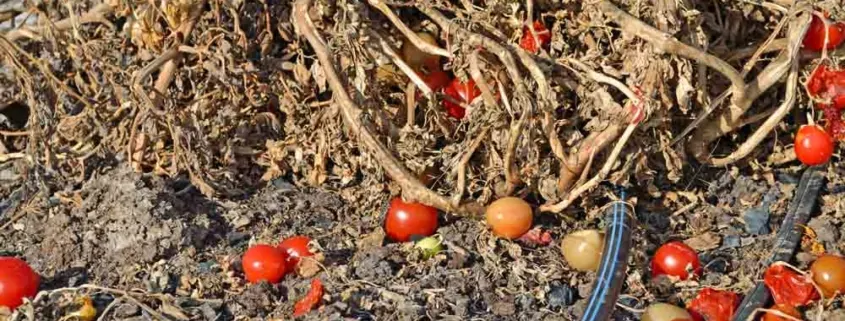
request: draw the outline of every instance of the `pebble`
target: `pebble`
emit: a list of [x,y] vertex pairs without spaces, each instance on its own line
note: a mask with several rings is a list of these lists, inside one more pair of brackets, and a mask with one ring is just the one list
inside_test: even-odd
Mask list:
[[114,310],[114,317],[122,319],[123,318],[134,316],[140,313],[140,308],[134,304],[125,303],[123,304],[119,304]]
[[807,225],[815,231],[818,240],[822,242],[833,244],[839,240],[840,236],[839,230],[834,226],[829,217],[823,216],[812,218]]
[[547,295],[548,302],[550,309],[561,309],[571,305],[576,301],[576,297],[574,289],[568,285],[555,281],[553,282]]
[[743,213],[742,217],[745,224],[745,231],[750,234],[755,235],[762,235],[771,233],[768,224],[770,213],[768,206],[761,206],[759,207],[751,208]]

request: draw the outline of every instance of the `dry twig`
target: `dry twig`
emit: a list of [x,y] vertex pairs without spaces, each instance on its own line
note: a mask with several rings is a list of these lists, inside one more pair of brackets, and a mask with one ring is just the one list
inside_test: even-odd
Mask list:
[[57,31],[63,31],[72,28],[76,23],[76,25],[88,23],[107,21],[104,17],[116,8],[107,2],[96,5],[88,11],[79,17],[69,17],[46,26],[32,27],[25,27],[9,31],[5,36],[8,40],[13,42],[25,38],[39,38],[41,34],[51,28]]

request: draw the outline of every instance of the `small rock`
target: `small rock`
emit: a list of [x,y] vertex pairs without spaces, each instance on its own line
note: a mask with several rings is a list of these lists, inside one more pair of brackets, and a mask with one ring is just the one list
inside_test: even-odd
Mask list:
[[724,237],[724,238],[721,249],[727,249],[736,248],[740,246],[740,237],[737,235],[728,235]]
[[500,316],[510,316],[515,314],[516,310],[515,303],[508,301],[498,301],[493,304],[491,308],[493,314]]
[[114,310],[114,317],[120,319],[131,317],[136,315],[140,313],[140,308],[134,304],[125,303],[123,304],[119,304]]
[[812,218],[807,225],[814,230],[816,234],[819,241],[832,244],[836,243],[840,236],[839,231],[832,223],[829,217],[825,216],[821,216]]
[[548,302],[550,309],[561,309],[571,305],[576,301],[576,297],[575,292],[573,288],[566,284],[562,284],[559,282],[553,282],[547,295]]
[[810,253],[806,252],[800,252],[796,254],[796,260],[799,262],[803,264],[807,264],[815,260],[816,257]]
[[768,206],[762,206],[749,209],[743,213],[742,218],[745,224],[745,230],[748,234],[757,235],[769,234],[771,232],[768,226],[768,224],[770,213]]
[[706,232],[706,233],[690,238],[683,242],[692,248],[697,251],[704,251],[714,249],[719,247],[721,241],[721,237],[717,234],[713,232]]
[[536,301],[534,297],[528,294],[522,294],[518,295],[516,300],[519,307],[521,311],[527,311],[532,310],[533,306],[535,302]]

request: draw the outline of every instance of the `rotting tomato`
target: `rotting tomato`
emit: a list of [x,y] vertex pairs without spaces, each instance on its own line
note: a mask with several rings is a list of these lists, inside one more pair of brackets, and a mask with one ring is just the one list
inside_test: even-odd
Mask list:
[[776,304],[784,304],[794,306],[804,306],[815,300],[819,297],[818,293],[810,279],[804,275],[799,273],[784,265],[774,264],[768,268],[764,274],[763,280],[770,292]]
[[831,135],[833,139],[840,141],[845,139],[845,123],[842,119],[842,114],[841,110],[834,107],[831,105],[823,104],[817,106],[822,109],[824,116],[826,124],[825,130]]
[[[409,66],[415,70],[419,70],[424,67],[434,70],[440,70],[440,56],[427,53],[419,48],[407,39],[402,45],[401,50],[403,59]],[[436,46],[437,42],[436,38],[431,34],[427,32],[419,32],[415,34],[424,42]]]
[[741,301],[739,295],[730,291],[723,291],[710,288],[706,288],[698,292],[700,293],[689,303],[688,310],[694,319],[708,321],[729,321],[732,319],[737,307]]
[[813,71],[808,79],[806,87],[808,93],[814,100],[821,101],[825,105],[830,105],[838,109],[845,109],[845,70],[839,69],[831,69],[825,64],[819,64]]
[[655,303],[647,307],[641,318],[642,321],[693,321],[692,317],[687,310],[674,305],[663,303]]
[[242,265],[246,279],[251,283],[258,283],[262,281],[266,281],[270,283],[277,283],[284,277],[287,271],[287,265],[286,254],[279,248],[273,246],[262,244],[250,247],[244,254],[242,260]]
[[289,271],[293,271],[295,267],[299,262],[301,258],[315,255],[310,250],[308,246],[311,240],[308,236],[294,236],[283,240],[279,243],[278,248],[286,253],[287,269]]
[[465,108],[459,104],[451,101],[448,97],[457,102],[465,104],[472,103],[474,99],[481,95],[481,92],[472,79],[470,79],[466,82],[462,82],[456,78],[444,89],[444,93],[448,98],[444,99],[442,104],[444,108],[451,117],[459,120],[464,118],[465,114]]
[[[771,310],[775,310],[798,319],[801,319],[801,313],[794,306],[787,304],[777,304],[770,308]],[[793,321],[790,319],[788,319],[771,312],[766,312],[762,317],[761,321]]]
[[531,206],[521,198],[511,197],[505,197],[495,201],[487,206],[485,215],[487,224],[491,227],[494,235],[504,238],[512,240],[517,238],[529,231],[533,223],[533,212]]
[[533,22],[533,28],[536,35],[536,40],[533,34],[532,36],[531,30],[527,27],[523,27],[523,34],[520,43],[520,47],[532,53],[537,53],[540,49],[551,41],[551,35],[550,31],[546,28],[542,21],[538,20]]
[[831,158],[834,148],[834,142],[830,135],[822,128],[817,125],[802,125],[799,129],[795,137],[794,148],[797,157],[804,165],[813,166],[823,164],[827,162]]
[[701,273],[701,263],[695,250],[682,242],[678,241],[672,241],[661,246],[655,253],[651,263],[652,275],[654,277],[661,275],[666,275],[678,278],[682,280],[686,280],[693,275],[697,275]]
[[317,306],[322,298],[324,290],[322,283],[319,278],[312,279],[309,291],[304,297],[295,303],[294,310],[294,317],[301,316],[309,312]]
[[825,21],[824,21],[815,15],[813,15],[810,25],[803,40],[803,44],[806,49],[817,51],[821,51],[825,46],[825,40],[826,32],[828,35],[828,42],[826,48],[831,49],[838,47],[845,39],[845,23],[840,22],[834,23],[827,21],[827,27]]
[[40,282],[40,276],[24,261],[18,258],[12,257],[0,257],[0,306],[4,306],[12,310],[23,304],[23,298],[31,298],[36,295]]
[[391,200],[385,220],[385,231],[388,237],[394,241],[399,242],[406,242],[410,240],[412,236],[418,236],[423,237],[432,235],[438,227],[438,214],[437,209],[420,203],[412,202],[406,202],[400,197],[396,197]]
[[574,268],[581,271],[596,271],[600,265],[602,254],[604,247],[604,235],[597,230],[581,230],[569,234],[561,241],[561,251],[567,263]]
[[845,294],[845,258],[838,256],[827,254],[820,257],[813,262],[810,269],[813,279],[828,299],[837,295]]

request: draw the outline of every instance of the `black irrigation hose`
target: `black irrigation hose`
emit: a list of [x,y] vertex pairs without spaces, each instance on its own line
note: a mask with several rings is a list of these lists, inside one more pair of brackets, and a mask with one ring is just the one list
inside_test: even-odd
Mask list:
[[[825,178],[814,166],[806,170],[802,176],[790,206],[776,238],[774,245],[774,250],[770,258],[764,262],[766,267],[777,261],[790,261],[802,237],[801,225],[805,225],[811,212],[814,207]],[[735,321],[745,321],[756,309],[765,307],[771,300],[771,295],[764,283],[758,283],[754,289],[746,295],[733,319]]]
[[581,320],[586,321],[604,321],[609,319],[614,308],[626,277],[626,273],[628,257],[631,246],[631,234],[633,222],[633,215],[625,202],[625,195],[624,190],[620,192],[621,200],[614,203],[607,215],[608,226],[605,235],[605,246],[597,278],[594,284],[590,299]]

